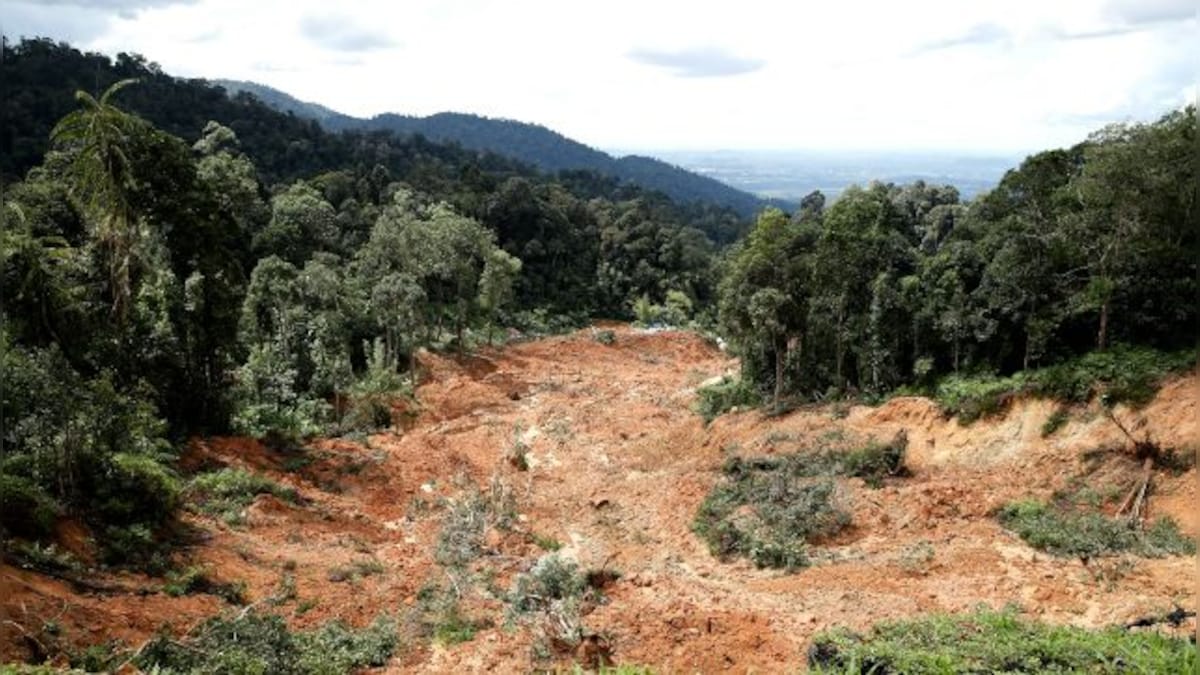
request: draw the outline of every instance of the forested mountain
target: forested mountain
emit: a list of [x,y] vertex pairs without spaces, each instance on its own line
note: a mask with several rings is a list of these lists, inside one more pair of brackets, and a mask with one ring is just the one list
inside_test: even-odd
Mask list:
[[[616,158],[566,137],[543,126],[512,120],[449,112],[420,117],[385,113],[366,120],[334,112],[318,104],[301,101],[285,93],[257,83],[227,80],[216,81],[232,92],[247,91],[276,109],[318,121],[327,128],[334,130],[386,130],[405,136],[420,135],[436,141],[453,142],[470,149],[489,151],[524,162],[549,172],[584,169],[591,170],[667,194],[678,202],[711,202],[731,207],[743,216],[751,216],[770,202],[712,179],[650,157],[632,155]],[[784,202],[773,202],[784,207]]]

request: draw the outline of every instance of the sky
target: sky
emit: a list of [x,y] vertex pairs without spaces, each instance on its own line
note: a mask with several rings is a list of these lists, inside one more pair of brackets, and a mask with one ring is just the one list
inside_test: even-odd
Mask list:
[[561,0],[93,0],[0,1],[0,29],[7,37],[47,36],[92,52],[141,54],[175,76],[253,80],[348,114],[365,117],[385,112],[419,115],[455,111],[539,123],[597,148],[623,150],[864,150],[1010,154],[1071,145],[1109,122],[1151,120],[1196,98],[1200,58],[1197,0],[908,0],[904,2],[739,0],[565,2]]

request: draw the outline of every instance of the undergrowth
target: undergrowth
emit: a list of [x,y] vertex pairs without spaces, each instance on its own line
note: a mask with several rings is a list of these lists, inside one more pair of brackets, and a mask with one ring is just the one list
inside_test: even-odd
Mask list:
[[1056,400],[1065,403],[1084,403],[1097,396],[1107,406],[1124,403],[1137,407],[1149,402],[1153,397],[1161,380],[1169,374],[1188,370],[1196,364],[1196,350],[1165,352],[1149,348],[1118,345],[1104,351],[1092,352],[1049,367],[1019,372],[1009,376],[981,375],[952,375],[942,379],[930,392],[946,413],[957,416],[962,424],[1001,413],[1014,396],[1027,395]]
[[1048,505],[1034,500],[1025,500],[1006,505],[998,514],[1001,524],[1018,535],[1031,546],[1058,556],[1071,557],[1097,557],[1122,553],[1131,553],[1145,557],[1163,557],[1171,555],[1187,555],[1196,552],[1196,543],[1180,533],[1174,521],[1168,518],[1161,518],[1148,528],[1143,530],[1122,519],[1108,517],[1099,513]]
[[735,407],[756,407],[762,403],[762,398],[750,381],[739,378],[724,377],[720,382],[697,389],[697,397],[696,410],[704,419],[706,424]]
[[312,631],[292,632],[280,616],[244,612],[232,618],[220,617],[211,619],[201,626],[192,637],[180,641],[161,634],[138,653],[134,662],[141,670],[163,674],[276,673],[283,675],[321,675],[351,672],[357,668],[383,666],[398,647],[397,623],[391,617],[382,616],[363,629],[353,629],[338,621],[330,622]]
[[1014,610],[996,611],[982,609],[960,616],[941,615],[879,624],[863,636],[840,628],[817,635],[808,653],[808,666],[813,673],[1108,673],[1192,673],[1197,667],[1196,646],[1189,641],[1152,632],[1128,632],[1119,628],[1092,630],[1066,626],[1053,626],[1020,618]]
[[295,490],[283,486],[264,476],[236,468],[224,468],[219,470],[200,474],[193,478],[186,491],[192,506],[201,513],[215,516],[231,525],[243,524],[242,512],[260,494],[270,494],[291,503],[298,503],[299,497]]

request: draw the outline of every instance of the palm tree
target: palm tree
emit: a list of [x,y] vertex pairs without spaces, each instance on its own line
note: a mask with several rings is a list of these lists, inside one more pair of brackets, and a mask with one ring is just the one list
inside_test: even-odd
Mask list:
[[113,96],[122,89],[138,81],[132,78],[114,83],[97,99],[82,90],[75,93],[81,107],[65,116],[53,129],[51,135],[52,142],[74,154],[69,169],[72,192],[93,220],[96,240],[108,258],[109,285],[113,303],[112,310],[119,325],[124,326],[132,298],[132,268],[137,256],[141,237],[140,224],[132,200],[135,184],[129,153],[132,140],[139,131],[139,119],[124,112],[110,103]]

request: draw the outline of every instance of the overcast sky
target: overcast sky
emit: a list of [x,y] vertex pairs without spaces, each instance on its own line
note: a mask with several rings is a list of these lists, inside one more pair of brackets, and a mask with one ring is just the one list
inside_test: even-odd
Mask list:
[[253,80],[349,114],[467,112],[541,123],[587,144],[607,149],[796,149],[945,150],[1013,153],[1068,145],[1109,121],[1150,119],[1196,98],[1200,51],[1196,0],[947,0],[783,2],[779,0],[699,1],[607,0],[603,2],[448,0],[187,0],[0,1],[0,29],[9,37],[45,35],[91,51],[140,53],[176,76]]

